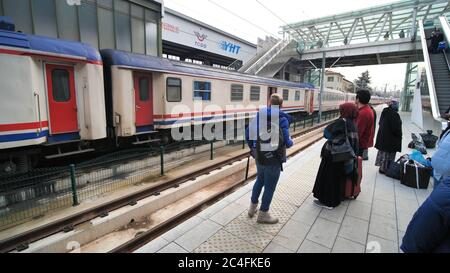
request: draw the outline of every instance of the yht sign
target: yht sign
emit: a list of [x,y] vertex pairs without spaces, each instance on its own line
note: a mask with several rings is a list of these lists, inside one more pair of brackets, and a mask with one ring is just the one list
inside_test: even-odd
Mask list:
[[223,41],[219,44],[221,49],[223,50],[237,55],[240,52],[241,46],[233,44],[233,43],[225,41]]

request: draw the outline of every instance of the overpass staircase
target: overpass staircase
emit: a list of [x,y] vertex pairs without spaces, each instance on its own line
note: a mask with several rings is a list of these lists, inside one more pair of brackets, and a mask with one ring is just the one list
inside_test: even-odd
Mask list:
[[261,54],[258,55],[241,68],[239,71],[244,73],[266,77],[274,77],[289,61],[292,57],[292,49],[296,49],[298,45],[295,40],[286,41],[284,40],[280,40],[269,49]]

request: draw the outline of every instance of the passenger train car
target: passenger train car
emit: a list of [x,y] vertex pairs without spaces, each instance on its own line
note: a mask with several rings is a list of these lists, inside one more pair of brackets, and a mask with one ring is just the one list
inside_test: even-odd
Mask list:
[[106,122],[103,77],[103,69],[101,57],[97,50],[86,44],[75,42],[71,42],[7,31],[0,31],[0,163],[3,171],[12,170],[17,165],[22,169],[27,169],[37,161],[44,146],[49,158],[92,151],[92,149],[84,146],[84,141],[93,141],[106,138]]
[[[266,106],[271,93],[279,93],[284,99],[283,110],[294,116],[309,115],[319,111],[318,93],[313,85],[266,78],[168,60],[161,58],[108,49],[100,52],[87,44],[0,30],[0,135],[0,173],[29,170],[42,158],[53,159],[91,152],[97,149],[106,149],[171,141],[170,129],[182,127],[194,128],[209,123],[220,123],[242,120],[246,122],[256,114],[261,107]],[[323,95],[323,111],[336,110],[342,102],[355,100],[354,95],[327,89]]]

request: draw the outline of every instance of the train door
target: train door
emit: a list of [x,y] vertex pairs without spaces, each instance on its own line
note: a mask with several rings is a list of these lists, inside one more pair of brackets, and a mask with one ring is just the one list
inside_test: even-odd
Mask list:
[[309,95],[310,97],[310,114],[313,114],[314,112],[314,100],[315,92],[312,91],[311,90]]
[[78,112],[75,91],[74,68],[69,66],[46,64],[46,74],[48,94],[49,112],[51,134],[56,134],[73,133],[79,131],[78,124]]
[[305,90],[305,111],[310,114],[314,113],[314,93],[310,90]]
[[277,93],[277,88],[275,87],[269,87],[268,92],[267,105],[270,106],[270,99],[272,95]]
[[153,124],[153,88],[152,75],[150,74],[135,73],[134,76],[135,103],[136,119],[136,127],[148,126]]

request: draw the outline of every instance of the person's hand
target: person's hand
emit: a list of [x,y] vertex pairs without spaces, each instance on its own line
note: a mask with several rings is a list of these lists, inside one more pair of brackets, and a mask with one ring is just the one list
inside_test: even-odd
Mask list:
[[256,159],[256,149],[252,148],[250,150],[250,154],[253,159]]

